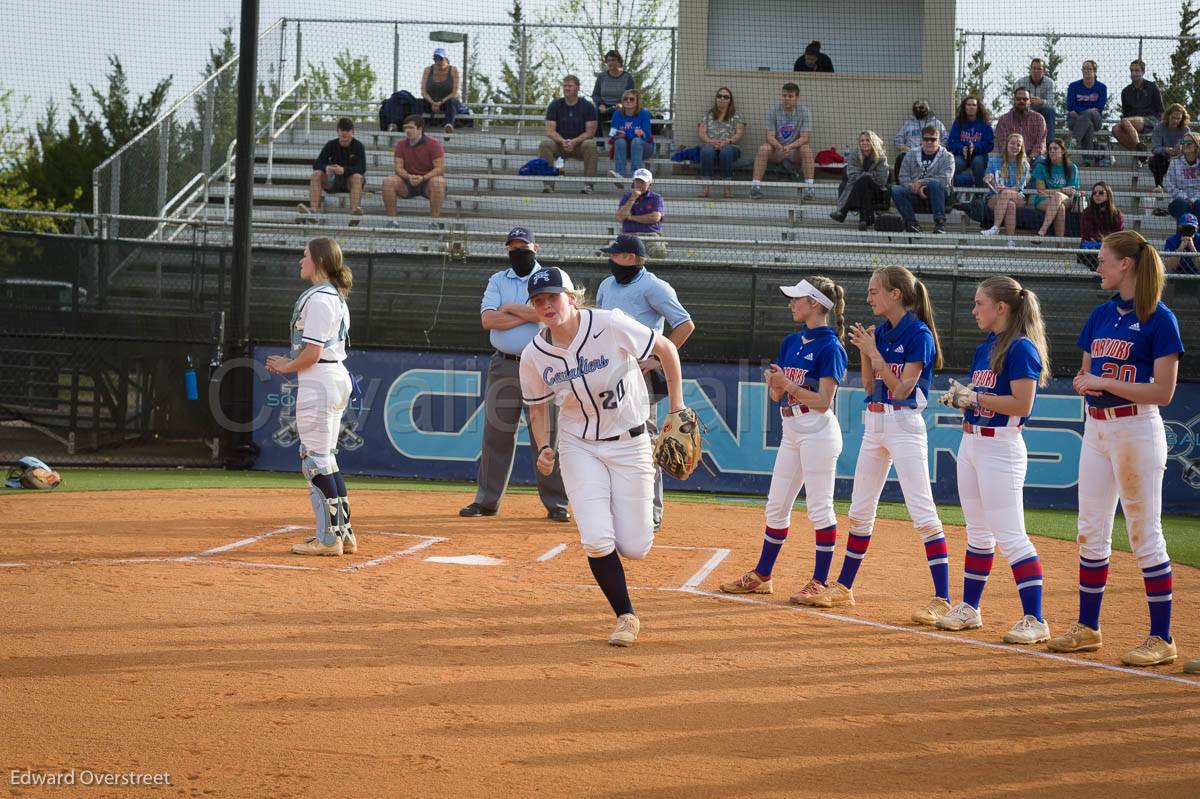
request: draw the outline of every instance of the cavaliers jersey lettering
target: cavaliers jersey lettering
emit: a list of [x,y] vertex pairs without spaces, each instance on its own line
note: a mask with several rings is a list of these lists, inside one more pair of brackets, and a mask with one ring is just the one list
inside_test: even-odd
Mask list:
[[546,341],[541,332],[521,352],[520,375],[523,402],[533,405],[553,400],[559,409],[558,425],[561,432],[587,441],[613,437],[645,423],[649,414],[649,402],[639,363],[651,354],[657,334],[620,310],[582,309],[578,333],[567,347],[558,347]]
[[[781,369],[788,380],[813,392],[818,392],[821,378],[830,377],[840,384],[844,377],[848,361],[846,350],[830,326],[823,326],[811,329],[806,327],[786,337],[782,343],[776,363]],[[781,400],[781,406],[797,405],[802,403],[785,393]]]
[[[1172,354],[1182,354],[1184,350],[1177,319],[1171,310],[1161,301],[1145,322],[1140,321],[1133,309],[1132,301],[1123,301],[1115,294],[1111,300],[1095,308],[1083,328],[1077,341],[1078,348],[1091,355],[1090,374],[1125,382],[1146,383],[1153,382],[1154,360]],[[1101,396],[1087,396],[1086,401],[1089,406],[1104,408],[1130,404],[1129,400],[1105,391]]]
[[933,364],[937,356],[932,331],[912,312],[907,312],[895,327],[887,321],[877,326],[874,333],[877,349],[895,376],[902,376],[906,363],[922,363],[922,369],[916,385],[909,396],[902,400],[894,398],[882,378],[877,377],[870,393],[865,401],[871,403],[886,403],[898,408],[909,408],[922,409],[926,407],[933,376]]
[[[971,381],[977,393],[1001,396],[1012,396],[1012,380],[1032,379],[1036,382],[1040,377],[1042,370],[1042,363],[1035,346],[1028,337],[1018,338],[1011,342],[1005,354],[1003,366],[999,374],[994,373],[990,367],[993,349],[997,336],[993,332],[974,352]],[[1027,422],[1028,417],[1011,417],[985,408],[964,410],[964,420],[972,425],[990,427],[1021,426]]]

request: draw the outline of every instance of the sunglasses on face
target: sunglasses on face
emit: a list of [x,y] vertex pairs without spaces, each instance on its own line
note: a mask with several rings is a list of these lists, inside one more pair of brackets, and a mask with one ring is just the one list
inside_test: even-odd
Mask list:
[[927,142],[937,142],[939,139],[936,137],[924,137],[923,136],[922,141]]
[[731,95],[727,94],[719,94],[715,96],[717,100],[723,99],[727,100],[731,99]]

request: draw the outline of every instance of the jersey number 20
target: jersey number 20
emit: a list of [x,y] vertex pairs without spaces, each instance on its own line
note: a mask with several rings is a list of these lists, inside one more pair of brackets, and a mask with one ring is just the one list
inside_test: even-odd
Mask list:
[[1119,364],[1112,361],[1108,361],[1102,365],[1101,377],[1115,379],[1121,382],[1136,382],[1137,367],[1132,364]]
[[614,390],[608,390],[600,392],[599,396],[602,400],[602,408],[612,410],[617,408],[619,403],[623,398],[625,394],[625,390],[623,384],[623,380],[620,380]]

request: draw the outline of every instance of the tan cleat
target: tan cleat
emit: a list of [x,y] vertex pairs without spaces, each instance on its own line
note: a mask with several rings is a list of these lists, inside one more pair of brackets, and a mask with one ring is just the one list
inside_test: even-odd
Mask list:
[[1046,647],[1053,652],[1065,653],[1095,651],[1102,646],[1102,636],[1100,630],[1091,628],[1075,621],[1066,633],[1050,638]]
[[640,621],[636,615],[629,613],[618,616],[617,623],[608,641],[609,645],[624,647],[633,646],[640,630]]
[[934,624],[938,629],[951,631],[974,630],[982,627],[982,620],[980,611],[968,603],[962,602],[949,611],[941,615]]
[[1125,654],[1121,659],[1124,664],[1130,666],[1152,666],[1170,663],[1177,659],[1177,648],[1174,641],[1168,642],[1158,636],[1150,635],[1144,643]]
[[749,571],[736,581],[720,584],[720,591],[732,594],[769,594],[773,593],[773,582],[771,578],[763,579],[753,571]]
[[853,606],[855,602],[851,589],[844,586],[836,581],[829,583],[823,591],[810,599],[808,603],[811,607],[828,608],[843,606]]
[[1183,672],[1189,674],[1200,674],[1200,658],[1191,661],[1184,665]]
[[1005,633],[1002,639],[1005,643],[1026,645],[1044,642],[1050,639],[1050,630],[1047,621],[1038,621],[1036,617],[1031,615],[1025,615],[1011,627],[1009,631]]
[[318,538],[314,537],[302,543],[296,544],[291,548],[292,553],[302,555],[325,556],[339,556],[343,554],[343,544],[341,538],[335,538],[333,545],[325,545],[320,542]]
[[343,533],[341,537],[344,554],[351,555],[357,553],[357,542],[355,534],[352,530],[347,529]]
[[938,597],[933,597],[927,605],[915,611],[911,617],[912,621],[919,624],[930,626],[936,625],[937,621],[952,609],[948,600]]
[[813,598],[825,591],[827,584],[815,579],[810,579],[810,581],[798,592],[790,597],[789,602],[796,605],[810,605]]

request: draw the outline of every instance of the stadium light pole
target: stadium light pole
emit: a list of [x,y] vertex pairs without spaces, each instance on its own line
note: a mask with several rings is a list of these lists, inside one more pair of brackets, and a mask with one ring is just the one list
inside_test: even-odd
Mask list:
[[468,59],[469,55],[469,34],[464,32],[448,31],[432,31],[429,35],[429,41],[441,43],[462,43],[463,47],[462,74],[462,88],[461,99],[465,106],[469,93]]
[[[250,301],[251,225],[257,95],[257,55],[259,16],[259,0],[241,0],[241,11],[237,91],[236,151],[232,242],[229,340],[227,350],[235,359],[248,359],[252,354],[250,346]],[[247,429],[252,418],[252,370],[245,365],[232,369],[226,414],[229,420]],[[226,432],[227,447],[224,453],[226,464],[235,468],[246,468],[249,460],[252,430]]]

